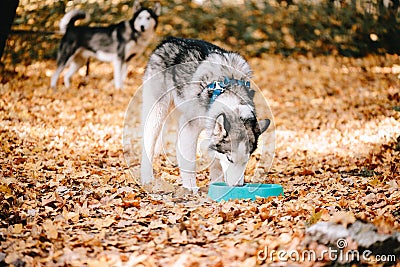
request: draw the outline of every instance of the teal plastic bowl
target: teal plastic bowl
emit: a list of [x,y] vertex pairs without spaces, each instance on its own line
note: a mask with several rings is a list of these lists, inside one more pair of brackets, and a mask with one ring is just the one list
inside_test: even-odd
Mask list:
[[208,196],[212,199],[219,202],[223,200],[240,199],[249,199],[254,200],[258,197],[266,198],[272,196],[276,196],[283,195],[283,187],[278,184],[253,184],[249,183],[242,186],[229,186],[223,182],[212,183],[209,187]]

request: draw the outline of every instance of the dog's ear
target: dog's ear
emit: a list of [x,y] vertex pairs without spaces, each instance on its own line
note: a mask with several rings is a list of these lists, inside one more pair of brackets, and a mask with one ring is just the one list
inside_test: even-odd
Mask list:
[[261,133],[262,133],[267,130],[270,125],[270,120],[268,119],[264,119],[266,120],[262,120],[258,122],[260,129]]
[[161,12],[161,4],[158,2],[156,2],[153,8],[153,12],[158,16],[160,16]]
[[216,119],[215,125],[214,128],[213,135],[220,140],[224,138],[226,136],[230,129],[230,124],[226,117],[227,116],[223,113],[221,113]]
[[141,7],[141,4],[139,0],[135,0],[132,7],[133,11],[133,13],[137,12]]

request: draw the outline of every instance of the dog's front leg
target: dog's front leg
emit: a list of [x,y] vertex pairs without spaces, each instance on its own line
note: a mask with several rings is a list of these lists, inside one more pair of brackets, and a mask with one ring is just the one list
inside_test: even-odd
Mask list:
[[125,62],[123,62],[122,67],[121,84],[123,84],[126,79],[127,75],[127,63]]
[[193,121],[186,120],[182,117],[179,123],[179,129],[177,145],[177,157],[181,175],[183,187],[188,189],[197,194],[198,188],[196,182],[196,156],[197,142],[198,138],[201,128]]

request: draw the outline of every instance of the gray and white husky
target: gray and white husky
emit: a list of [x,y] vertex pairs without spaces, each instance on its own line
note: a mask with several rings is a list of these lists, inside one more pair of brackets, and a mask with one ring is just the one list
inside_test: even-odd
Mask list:
[[131,20],[122,22],[105,27],[74,26],[75,21],[86,18],[86,13],[81,10],[72,10],[65,15],[60,22],[60,30],[64,35],[61,41],[57,57],[57,68],[51,79],[51,87],[55,87],[59,76],[65,67],[69,65],[69,70],[64,76],[64,83],[66,87],[70,87],[70,80],[72,75],[87,62],[88,57],[93,57],[103,61],[112,62],[114,66],[114,82],[116,88],[122,88],[126,75],[127,68],[126,63],[136,55],[141,54],[145,49],[154,35],[160,13],[160,4],[156,3],[153,9],[142,7],[139,1],[135,1],[133,8],[134,14]]
[[179,131],[176,146],[178,163],[183,185],[187,189],[197,192],[198,188],[196,184],[196,150],[198,138],[201,131],[205,129],[208,135],[208,149],[214,159],[210,166],[210,174],[211,182],[224,180],[229,186],[239,186],[244,184],[244,173],[250,156],[256,149],[259,136],[267,129],[270,123],[269,119],[257,121],[253,99],[255,91],[250,88],[251,69],[245,59],[237,53],[229,52],[210,43],[199,40],[169,37],[160,44],[151,55],[144,75],[142,116],[143,144],[141,166],[141,180],[144,185],[153,181],[153,160],[160,137],[161,130],[172,106],[179,111]]

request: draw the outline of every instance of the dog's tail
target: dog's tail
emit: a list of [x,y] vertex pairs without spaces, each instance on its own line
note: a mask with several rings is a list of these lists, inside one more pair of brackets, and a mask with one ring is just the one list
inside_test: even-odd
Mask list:
[[61,19],[60,24],[60,32],[64,35],[67,29],[67,28],[75,26],[74,25],[74,24],[77,20],[84,19],[88,16],[86,14],[84,11],[80,10],[72,10],[65,14],[63,18]]

